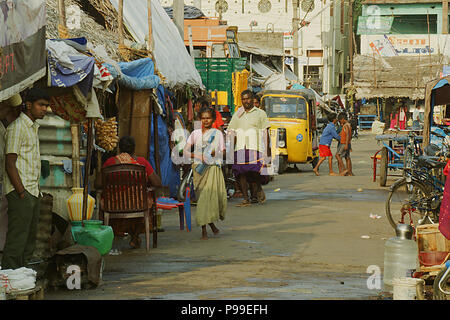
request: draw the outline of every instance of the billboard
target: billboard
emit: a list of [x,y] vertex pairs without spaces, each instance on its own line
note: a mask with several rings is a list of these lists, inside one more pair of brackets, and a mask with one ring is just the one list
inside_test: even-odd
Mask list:
[[403,56],[426,55],[440,53],[450,57],[450,35],[434,34],[429,35],[423,34],[389,34],[387,35],[361,35],[361,54],[366,55],[371,55],[375,52],[382,56]]
[[7,99],[13,95],[20,92],[45,75],[46,71],[46,54],[45,41],[46,9],[44,0],[9,0],[5,1],[0,1],[0,101]]

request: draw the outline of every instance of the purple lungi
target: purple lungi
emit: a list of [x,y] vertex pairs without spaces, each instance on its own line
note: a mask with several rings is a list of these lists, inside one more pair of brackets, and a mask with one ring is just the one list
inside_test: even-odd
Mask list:
[[269,175],[261,175],[262,170],[265,165],[263,153],[255,150],[242,149],[234,152],[234,162],[232,166],[232,170],[235,176],[237,177],[242,174],[253,172],[259,174],[261,177],[261,183],[264,185],[269,182]]

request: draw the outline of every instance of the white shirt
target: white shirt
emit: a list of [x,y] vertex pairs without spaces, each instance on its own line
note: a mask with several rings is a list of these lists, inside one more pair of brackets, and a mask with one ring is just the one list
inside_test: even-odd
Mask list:
[[245,111],[244,106],[236,110],[227,128],[236,132],[237,138],[235,147],[235,151],[245,149],[256,150],[261,152],[265,152],[265,142],[263,138],[267,128],[270,128],[270,124],[266,112],[254,106],[250,111]]

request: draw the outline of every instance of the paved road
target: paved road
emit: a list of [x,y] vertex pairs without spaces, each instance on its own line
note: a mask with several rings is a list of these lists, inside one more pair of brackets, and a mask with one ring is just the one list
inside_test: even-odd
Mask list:
[[[128,249],[126,240],[116,241],[115,246],[122,250],[122,255],[105,257],[106,267],[103,276],[103,284],[96,289],[76,291],[60,290],[47,292],[46,299],[282,299],[308,300],[313,299],[373,299],[382,291],[367,289],[367,266],[376,265],[383,269],[384,241],[394,234],[385,216],[384,203],[388,190],[373,182],[370,156],[379,148],[372,134],[361,134],[359,139],[353,142],[354,177],[332,177],[327,175],[327,163],[322,164],[321,176],[315,176],[310,165],[300,165],[300,172],[293,168],[264,187],[267,197],[266,204],[242,208],[234,207],[238,200],[230,200],[225,221],[217,223],[221,233],[205,241],[200,239],[202,230],[195,226],[191,232],[178,230],[178,212],[166,212],[162,222],[166,232],[158,234],[158,247],[146,255],[145,249],[134,250]],[[380,215],[381,219],[370,219],[369,214]]]

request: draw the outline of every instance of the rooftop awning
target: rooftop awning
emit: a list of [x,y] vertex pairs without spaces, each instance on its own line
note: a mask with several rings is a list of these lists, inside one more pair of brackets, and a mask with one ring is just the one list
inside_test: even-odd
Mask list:
[[262,47],[259,45],[252,43],[247,42],[239,41],[239,49],[242,51],[246,52],[263,56],[283,56],[283,52],[282,49],[278,49],[272,48]]

